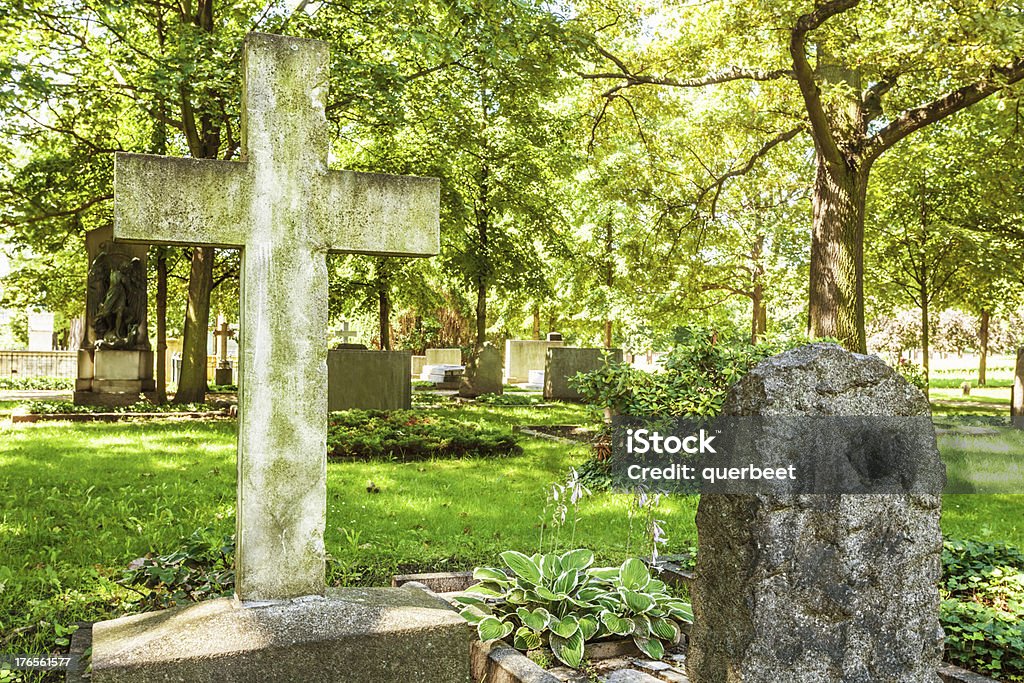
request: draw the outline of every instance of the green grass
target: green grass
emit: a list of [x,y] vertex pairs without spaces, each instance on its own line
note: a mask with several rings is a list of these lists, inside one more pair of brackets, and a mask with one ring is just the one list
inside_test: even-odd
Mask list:
[[[144,554],[174,551],[195,529],[209,527],[217,534],[232,533],[235,489],[235,424],[223,421],[148,423],[78,423],[0,424],[0,488],[5,492],[0,514],[0,652],[44,653],[56,649],[62,636],[58,629],[82,620],[104,619],[140,609],[140,596],[117,583],[129,561]],[[586,457],[586,447],[524,437],[522,456],[486,460],[477,458],[404,463],[385,462],[329,462],[326,548],[333,558],[330,579],[338,585],[383,585],[393,574],[421,570],[464,569],[492,563],[504,549],[537,550],[546,490]],[[963,495],[946,497],[942,523],[946,535],[1024,546],[1023,495]],[[612,561],[640,552],[638,533],[630,531],[627,495],[599,492],[581,503],[575,543],[593,548],[604,561]],[[518,424],[578,424],[594,418],[582,407],[565,404],[549,408],[466,406],[429,409],[508,430]],[[671,542],[662,552],[683,552],[696,543],[695,497],[674,497],[663,502],[659,513]],[[943,450],[954,454],[961,446],[997,459],[1001,447],[993,436],[970,442],[943,437]],[[1014,433],[1006,447],[1024,446]],[[372,479],[381,493],[365,490]]]

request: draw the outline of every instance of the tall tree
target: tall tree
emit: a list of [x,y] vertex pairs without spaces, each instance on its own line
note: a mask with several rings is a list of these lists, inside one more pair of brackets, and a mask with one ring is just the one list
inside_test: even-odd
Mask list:
[[[627,89],[657,86],[686,89],[720,86],[757,102],[771,89],[782,105],[775,122],[782,130],[770,135],[752,159],[806,131],[813,141],[817,169],[814,183],[809,301],[809,333],[815,337],[835,337],[851,349],[865,351],[864,300],[864,220],[868,182],[873,162],[907,136],[968,107],[1024,78],[1023,12],[1012,4],[962,0],[952,4],[941,1],[872,3],[850,0],[780,3],[764,0],[754,3],[676,6],[672,16],[658,16],[660,24],[643,26],[649,37],[638,49],[622,51],[599,40],[594,51],[609,68],[584,74],[584,78],[614,83],[604,94],[608,101],[620,100]],[[745,171],[747,164],[740,164],[714,180],[719,183]]]

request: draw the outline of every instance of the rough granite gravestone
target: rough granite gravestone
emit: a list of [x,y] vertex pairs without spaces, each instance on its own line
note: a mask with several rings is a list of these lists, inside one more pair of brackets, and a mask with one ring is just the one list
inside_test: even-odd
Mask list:
[[1014,426],[1019,428],[1024,429],[1024,346],[1018,350],[1015,372],[1015,377],[1013,387],[1011,393],[1011,421]]
[[547,400],[579,401],[582,397],[569,383],[569,379],[579,372],[591,372],[603,366],[606,356],[613,362],[622,362],[623,354],[622,349],[584,348],[556,347],[548,350],[545,363],[543,396]]
[[565,343],[560,340],[551,341],[543,340],[509,340],[505,342],[504,381],[510,384],[530,382],[530,371],[543,371],[545,367],[547,350],[551,348],[562,347]]
[[89,263],[86,298],[85,334],[78,352],[78,371],[73,399],[76,404],[105,405],[130,405],[140,400],[143,393],[155,390],[154,355],[148,338],[146,262],[149,244],[127,244],[114,241],[112,225],[86,232],[85,240]]
[[[702,494],[697,513],[699,549],[692,598],[695,617],[687,660],[689,677],[701,683],[817,683],[828,681],[914,683],[937,683],[943,647],[938,590],[942,541],[939,525],[941,498],[938,493],[894,492],[888,479],[884,493],[844,494]],[[724,415],[793,421],[785,416],[809,416],[811,425],[825,416],[890,416],[897,436],[917,471],[941,485],[944,477],[925,396],[876,357],[852,354],[833,344],[814,344],[792,350],[762,362],[730,390],[723,411]],[[782,430],[766,434],[755,446],[762,455],[785,451],[793,435]]]
[[439,181],[328,170],[330,131],[325,114],[326,87],[330,79],[328,43],[251,33],[243,46],[242,162],[169,158],[118,153],[115,158],[115,238],[133,241],[241,247],[241,260],[237,526],[234,598],[95,624],[92,662],[94,683],[138,681],[326,681],[341,682],[433,680],[446,683],[467,680],[470,631],[455,613],[415,591],[326,590],[325,583],[327,376],[327,251],[414,256],[436,255],[439,244]]
[[411,396],[412,392],[410,351],[385,351],[346,349],[337,349],[328,351],[328,411],[353,410],[407,410],[411,408]]
[[502,378],[502,355],[492,343],[487,342],[471,360],[462,379],[459,389],[459,396],[473,398],[486,394],[502,394],[504,389]]

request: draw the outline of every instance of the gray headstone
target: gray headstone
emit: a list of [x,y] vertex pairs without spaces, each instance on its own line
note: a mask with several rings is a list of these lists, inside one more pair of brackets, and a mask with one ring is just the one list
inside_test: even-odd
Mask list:
[[581,372],[592,372],[602,367],[606,357],[615,362],[622,362],[623,354],[622,349],[586,348],[556,347],[547,350],[544,378],[544,387],[543,394],[545,399],[555,400],[578,401],[582,399],[578,391],[569,385],[569,379]]
[[463,376],[459,391],[460,396],[473,398],[486,394],[503,394],[502,354],[492,343],[486,342],[467,367],[466,372]]
[[505,344],[505,361],[504,366],[505,382],[512,384],[529,382],[530,371],[543,371],[545,367],[547,349],[564,346],[562,341],[531,340],[516,340],[508,339]]
[[406,410],[411,408],[411,351],[381,351],[350,349],[337,349],[328,352],[328,411],[335,411],[352,409],[367,410]]
[[[699,550],[692,596],[695,617],[688,658],[688,676],[702,683],[818,683],[822,681],[888,681],[904,683],[937,683],[944,638],[938,619],[941,536],[939,525],[941,498],[938,494],[891,493],[815,494],[702,495],[697,514]],[[832,344],[814,344],[790,351],[761,363],[730,390],[723,413],[736,416],[889,416],[906,417],[900,440],[916,449],[916,467],[941,481],[944,475],[930,422],[926,432],[919,427],[930,412],[925,396],[877,358],[852,354]],[[772,453],[772,438],[778,439],[780,453],[789,436],[783,430],[758,446],[759,453]]]
[[549,332],[546,336],[547,341],[563,341],[563,335],[558,332]]

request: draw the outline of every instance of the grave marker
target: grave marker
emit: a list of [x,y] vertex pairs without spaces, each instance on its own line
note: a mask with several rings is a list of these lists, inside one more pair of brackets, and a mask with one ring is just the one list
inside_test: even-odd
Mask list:
[[768,466],[804,437],[830,438],[829,416],[886,417],[881,441],[855,432],[850,462],[835,463],[806,449],[799,464],[816,463],[812,472],[803,472],[797,491],[843,464],[851,475],[858,475],[863,494],[773,492],[701,495],[697,515],[699,549],[692,595],[695,616],[687,662],[689,678],[702,683],[815,683],[819,681],[899,681],[903,683],[935,683],[943,649],[938,586],[942,545],[939,523],[944,468],[938,454],[926,397],[878,358],[852,354],[833,344],[813,344],[767,359],[731,388],[722,413],[767,424],[750,446]]
[[272,600],[324,593],[324,553],[327,386],[326,356],[327,292],[326,254],[330,251],[395,256],[428,256],[438,252],[438,180],[328,170],[330,135],[324,103],[329,75],[328,45],[323,42],[252,33],[246,39],[244,55],[242,161],[201,160],[118,153],[115,159],[115,239],[128,241],[241,248],[238,474],[236,592],[241,600]]

